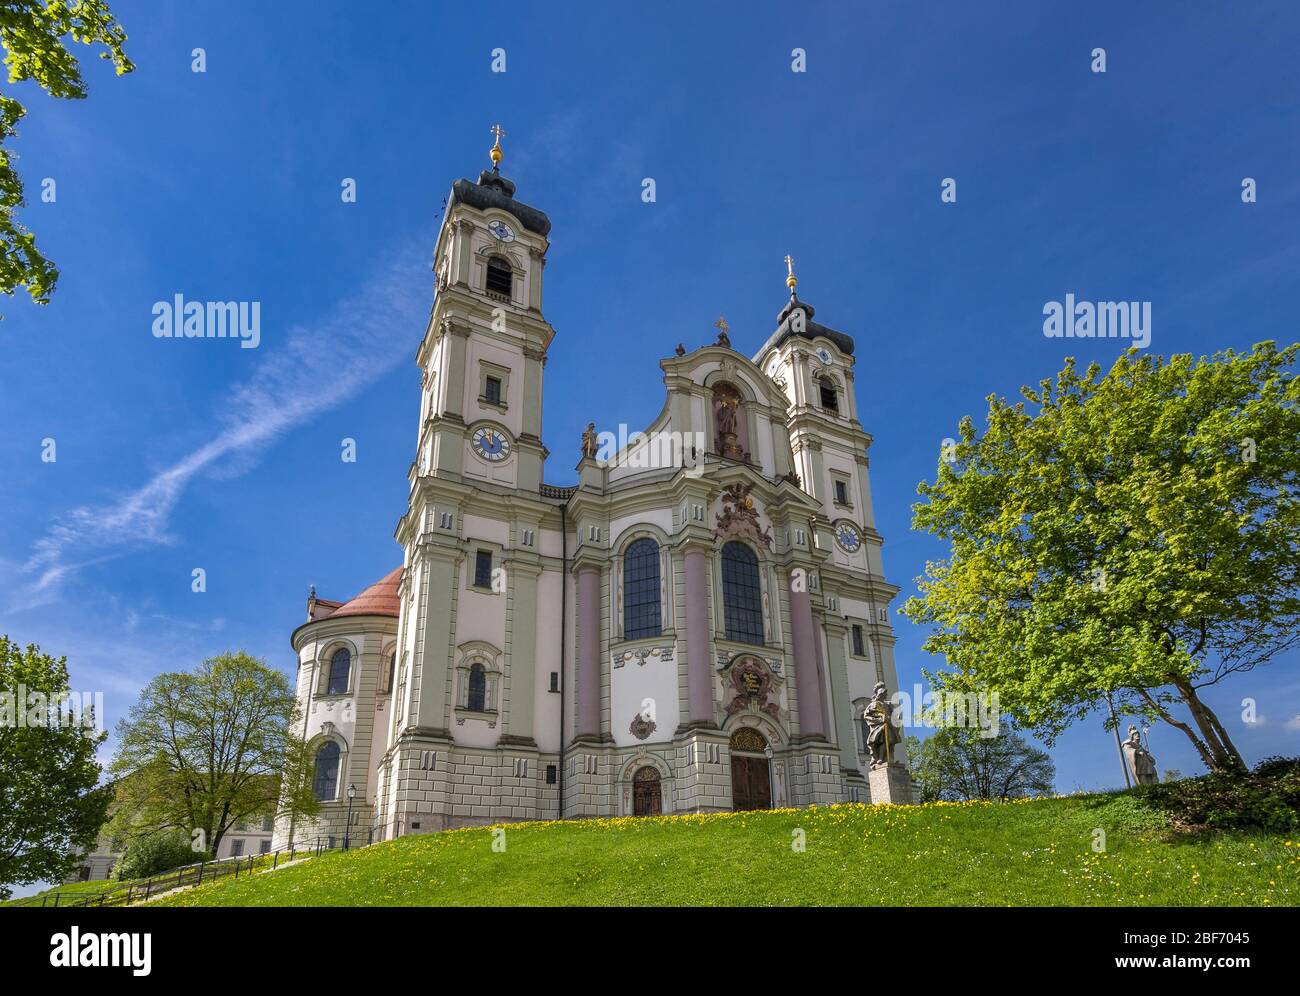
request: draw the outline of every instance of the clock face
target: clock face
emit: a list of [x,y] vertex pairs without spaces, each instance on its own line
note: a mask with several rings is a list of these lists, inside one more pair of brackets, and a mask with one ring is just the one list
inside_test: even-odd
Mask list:
[[833,362],[833,358],[828,349],[823,346],[816,349],[816,354],[823,364],[829,365]]
[[842,522],[836,527],[835,536],[838,543],[846,552],[856,552],[861,544],[861,537],[856,527],[848,522]]
[[500,462],[509,456],[511,449],[510,439],[504,430],[498,427],[490,426],[483,426],[474,431],[472,438],[472,446],[477,455],[490,462]]
[[514,240],[515,236],[513,229],[507,224],[500,220],[494,220],[487,225],[489,230],[495,238],[502,242],[510,242]]

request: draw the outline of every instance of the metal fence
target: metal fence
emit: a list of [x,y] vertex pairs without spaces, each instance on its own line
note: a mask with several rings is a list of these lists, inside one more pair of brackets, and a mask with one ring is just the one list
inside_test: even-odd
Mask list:
[[328,849],[342,849],[342,844],[333,838],[319,837],[309,844],[293,844],[267,853],[212,860],[181,867],[144,880],[125,883],[119,887],[96,893],[88,893],[71,888],[30,897],[6,904],[11,907],[86,907],[123,906],[143,901],[172,890],[192,887],[221,878],[251,874],[259,870],[275,870],[281,861],[289,862],[301,857],[318,857]]

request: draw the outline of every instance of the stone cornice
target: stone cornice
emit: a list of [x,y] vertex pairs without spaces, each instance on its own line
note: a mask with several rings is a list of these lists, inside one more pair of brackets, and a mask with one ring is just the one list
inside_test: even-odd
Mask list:
[[397,636],[398,617],[383,615],[346,615],[339,617],[331,616],[315,620],[308,620],[294,629],[290,636],[291,645],[296,653],[300,653],[303,647],[311,640],[328,640],[346,635],[365,634],[376,634],[386,636]]
[[798,432],[815,433],[823,441],[830,443],[838,443],[848,449],[866,450],[873,442],[873,436],[861,427],[860,423],[847,423],[843,420],[827,418],[815,407],[805,405],[792,410],[786,421],[786,428],[792,435]]

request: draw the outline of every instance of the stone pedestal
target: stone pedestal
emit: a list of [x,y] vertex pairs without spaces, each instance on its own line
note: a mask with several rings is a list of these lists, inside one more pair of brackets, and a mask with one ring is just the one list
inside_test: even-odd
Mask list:
[[912,784],[908,768],[903,763],[891,762],[887,764],[871,767],[868,776],[871,804],[913,804]]

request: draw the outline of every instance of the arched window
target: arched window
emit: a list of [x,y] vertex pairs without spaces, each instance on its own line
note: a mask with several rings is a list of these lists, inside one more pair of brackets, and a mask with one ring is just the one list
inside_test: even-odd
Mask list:
[[388,661],[387,676],[387,680],[383,690],[385,693],[393,691],[393,683],[395,675],[396,651],[394,650],[390,655]]
[[470,668],[468,680],[468,691],[467,708],[471,711],[482,712],[486,710],[486,673],[482,664],[474,663]]
[[343,694],[347,692],[349,685],[351,654],[347,648],[340,648],[332,654],[327,690],[327,694]]
[[726,638],[739,642],[760,645],[764,644],[764,634],[760,578],[757,556],[747,545],[736,541],[725,543],[722,552],[722,573]]
[[486,289],[490,292],[510,297],[512,289],[512,269],[508,261],[500,257],[493,256],[488,260],[486,274]]
[[821,378],[819,382],[821,407],[826,410],[838,413],[839,408],[838,399],[838,393],[834,382],[827,378]]
[[624,552],[624,637],[628,640],[661,635],[662,621],[660,590],[660,547],[653,538],[640,538],[631,543]]
[[314,790],[315,798],[320,801],[329,801],[336,798],[337,792],[340,749],[335,741],[327,741],[317,751],[315,763]]

